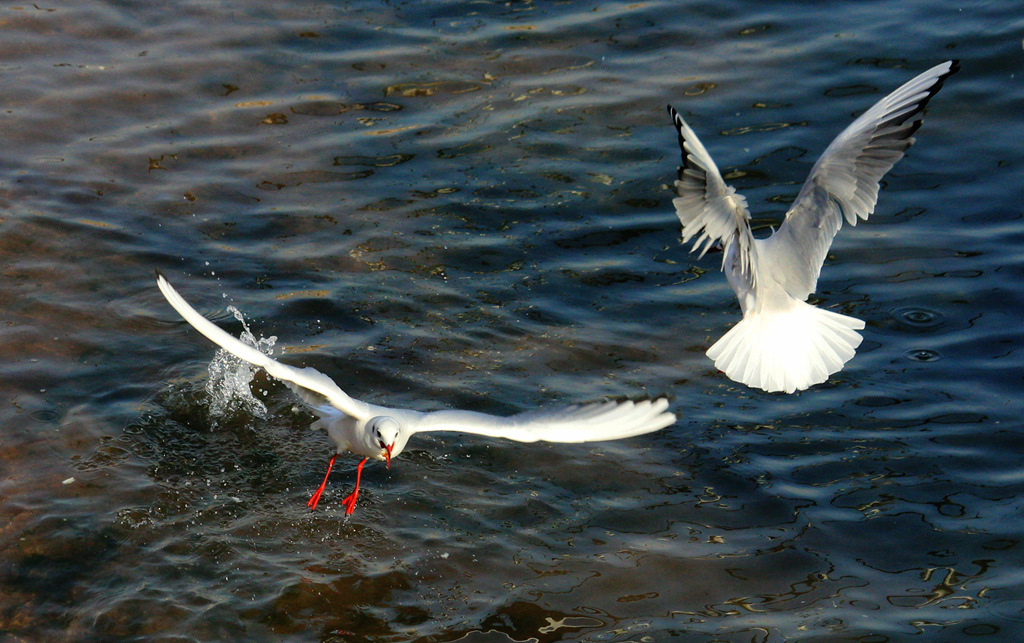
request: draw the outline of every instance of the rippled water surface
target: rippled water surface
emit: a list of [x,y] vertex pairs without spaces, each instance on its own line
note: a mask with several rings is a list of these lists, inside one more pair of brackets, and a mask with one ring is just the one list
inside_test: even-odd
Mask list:
[[[0,266],[0,388],[0,640],[21,641],[862,641],[1008,641],[1024,638],[1024,429],[1022,425],[1023,189],[1024,13],[1017,2],[661,2],[91,2],[0,5]],[[910,77],[952,56],[964,65],[930,105],[917,145],[886,179],[875,217],[838,235],[814,301],[867,321],[858,357],[826,384],[791,396],[750,391],[718,373],[703,353],[740,315],[714,255],[698,261],[682,244],[670,199],[679,150],[664,105],[679,108],[765,225],[777,224],[817,155],[852,118]],[[320,368],[362,400],[427,409],[460,407],[502,414],[612,395],[672,394],[679,422],[662,432],[613,443],[576,445],[517,444],[454,434],[419,435],[391,468],[367,466],[358,511],[347,519],[340,503],[353,481],[356,458],[342,457],[316,513],[305,509],[332,449],[285,387],[258,374],[252,388],[261,404],[213,413],[206,380],[215,349],[174,314],[153,285],[158,268],[205,314],[237,333],[232,304],[286,362]]]

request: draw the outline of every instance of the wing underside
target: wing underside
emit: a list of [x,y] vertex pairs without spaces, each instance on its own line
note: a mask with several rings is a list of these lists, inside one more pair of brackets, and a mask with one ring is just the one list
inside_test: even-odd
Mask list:
[[551,442],[574,443],[621,439],[659,430],[675,422],[675,415],[667,411],[668,398],[638,400],[616,400],[577,405],[553,410],[540,410],[504,417],[469,411],[443,410],[425,414],[415,428],[416,431],[455,431],[525,442],[546,441]]
[[821,267],[833,240],[844,220],[852,225],[871,216],[876,204],[881,180],[914,142],[913,135],[921,125],[924,108],[950,75],[959,69],[957,61],[947,61],[915,77],[875,104],[834,139],[812,169],[779,229],[758,248],[759,259],[779,280],[790,295],[802,301],[815,290]]
[[736,269],[752,282],[755,262],[753,239],[749,224],[750,218],[746,199],[725,182],[711,156],[679,113],[669,105],[668,109],[677,131],[682,157],[675,186],[678,196],[672,201],[683,228],[682,237],[684,244],[693,240],[692,250],[700,252],[700,258],[716,243],[722,243],[723,257],[730,256],[730,251],[735,244]]

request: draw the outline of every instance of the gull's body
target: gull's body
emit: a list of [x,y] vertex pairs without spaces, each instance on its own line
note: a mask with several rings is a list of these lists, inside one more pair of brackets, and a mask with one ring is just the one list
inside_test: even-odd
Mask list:
[[[298,368],[281,363],[232,336],[199,314],[171,286],[163,276],[157,275],[158,286],[172,307],[197,330],[229,353],[263,369],[270,375],[283,382],[304,401],[319,418],[312,427],[325,429],[336,448],[335,455],[348,451],[363,457],[358,467],[356,489],[344,502],[348,514],[353,512],[359,488],[359,473],[368,459],[389,461],[401,453],[412,435],[426,431],[457,431],[523,442],[539,441],[577,443],[619,439],[656,431],[674,423],[675,415],[666,411],[669,401],[665,398],[637,401],[610,401],[571,406],[560,409],[535,411],[504,417],[469,411],[449,410],[426,412],[380,406],[356,400],[340,389],[332,379],[312,368]],[[309,507],[314,509],[326,484],[326,475],[323,483],[310,500]]]
[[914,143],[913,134],[920,126],[924,107],[958,66],[957,61],[947,61],[917,76],[875,104],[835,138],[815,164],[778,230],[766,239],[753,238],[746,200],[724,181],[713,160],[685,121],[672,107],[668,108],[678,133],[683,160],[675,186],[679,196],[672,201],[683,227],[683,242],[696,238],[692,249],[701,247],[701,257],[717,241],[724,251],[722,270],[737,297],[744,318],[706,352],[719,369],[733,380],[768,391],[794,392],[824,381],[852,358],[861,339],[862,320],[814,307],[804,301],[814,291],[825,256],[844,219],[851,225],[873,213],[881,179]]

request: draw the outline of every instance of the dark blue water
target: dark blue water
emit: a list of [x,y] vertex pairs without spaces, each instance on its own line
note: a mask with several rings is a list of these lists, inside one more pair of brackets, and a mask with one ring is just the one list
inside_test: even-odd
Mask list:
[[[1024,636],[1024,428],[1022,424],[1022,127],[1024,10],[1008,1],[949,6],[922,1],[801,3],[282,2],[72,3],[1,6],[0,323],[0,640],[23,641],[862,641],[1009,641]],[[825,385],[791,396],[750,391],[719,374],[703,353],[740,315],[714,256],[698,261],[681,244],[669,188],[680,154],[664,105],[680,109],[764,226],[778,223],[818,154],[853,117],[918,72],[954,56],[964,65],[931,104],[916,146],[886,179],[874,217],[838,234],[814,301],[867,322],[859,355]],[[237,332],[226,306],[239,307],[257,336],[277,336],[276,355],[293,364],[316,366],[361,400],[426,409],[457,407],[503,414],[614,395],[671,394],[680,422],[656,434],[602,445],[519,444],[452,434],[419,435],[390,469],[368,465],[356,515],[343,517],[356,459],[342,458],[317,512],[304,508],[332,449],[284,387],[258,375],[252,390],[267,408],[212,414],[205,382],[214,347],[178,319],[154,287],[158,268],[204,313]]]

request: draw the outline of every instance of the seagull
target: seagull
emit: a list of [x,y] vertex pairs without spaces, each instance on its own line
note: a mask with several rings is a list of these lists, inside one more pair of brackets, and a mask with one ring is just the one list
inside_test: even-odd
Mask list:
[[325,430],[336,447],[323,481],[307,503],[310,510],[316,509],[337,456],[347,451],[363,457],[357,466],[355,488],[342,502],[347,516],[353,514],[358,499],[362,469],[368,460],[384,460],[390,469],[391,459],[398,456],[415,433],[430,431],[455,431],[523,442],[542,441],[564,443],[577,443],[621,439],[657,431],[674,423],[677,416],[666,410],[670,401],[665,397],[640,400],[613,400],[574,405],[558,409],[530,411],[506,417],[461,410],[443,410],[428,412],[386,407],[359,401],[349,396],[329,377],[311,367],[299,368],[284,364],[237,339],[205,318],[183,299],[161,273],[157,272],[157,285],[171,306],[195,329],[226,351],[264,370],[290,388],[318,418],[310,428]]
[[855,355],[865,323],[861,320],[812,306],[805,299],[814,291],[826,254],[844,219],[853,227],[873,213],[881,180],[914,142],[913,135],[922,123],[922,111],[947,78],[959,70],[959,62],[952,59],[923,72],[875,104],[838,135],[818,159],[777,231],[763,240],[753,238],[746,199],[725,182],[718,168],[691,128],[671,105],[667,107],[677,131],[682,157],[673,204],[683,227],[682,242],[694,241],[690,252],[699,250],[701,258],[713,247],[723,250],[722,269],[739,302],[743,318],[706,352],[718,369],[731,379],[766,391],[792,393],[825,381]]

